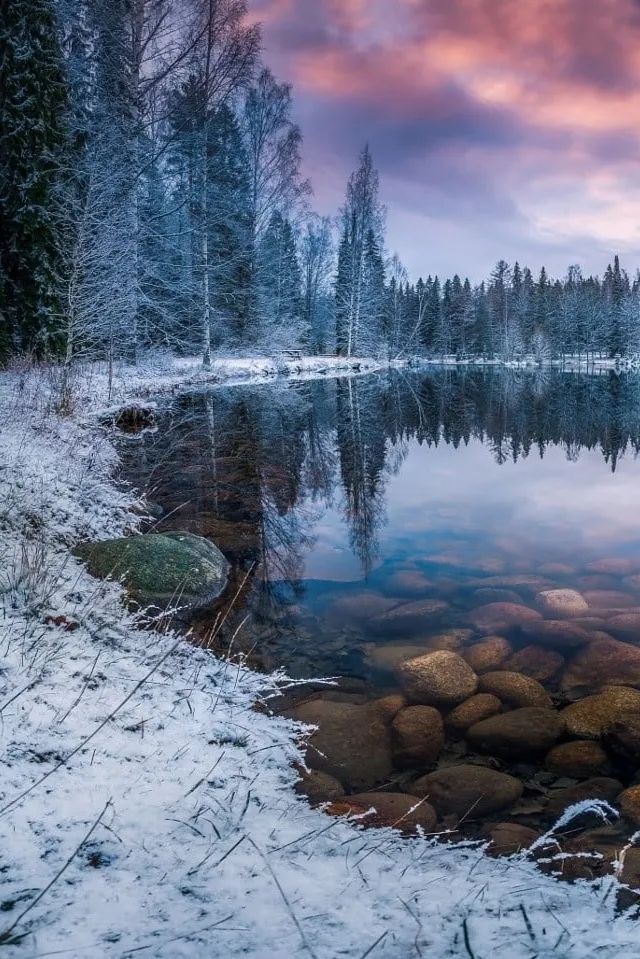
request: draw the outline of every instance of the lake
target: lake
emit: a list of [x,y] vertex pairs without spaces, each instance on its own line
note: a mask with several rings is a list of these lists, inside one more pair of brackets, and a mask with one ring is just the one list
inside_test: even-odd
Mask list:
[[[264,670],[282,669],[293,678],[339,677],[338,692],[312,694],[333,708],[364,706],[407,692],[411,682],[400,674],[405,660],[433,651],[465,659],[480,677],[477,719],[484,721],[524,708],[553,710],[554,720],[570,705],[610,684],[628,691],[606,711],[611,720],[637,707],[633,697],[640,675],[640,379],[611,373],[589,376],[549,371],[432,369],[221,388],[182,396],[160,411],[157,430],[120,442],[125,477],[145,492],[157,516],[153,529],[184,529],[212,539],[233,563],[234,575],[222,607],[237,597],[214,645],[247,655],[252,664]],[[603,798],[634,782],[638,764],[623,745],[579,717],[569,729],[542,730],[535,742],[513,729],[470,740],[464,724],[449,725],[446,718],[464,695],[432,699],[411,694],[408,699],[436,706],[445,718],[445,743],[432,755],[415,743],[384,777],[396,789],[437,766],[470,762],[518,776],[526,790],[509,814],[538,829],[549,796],[599,777]],[[221,607],[199,616],[194,626],[202,641],[209,641]],[[363,775],[346,784],[348,793],[379,785]],[[554,743],[575,745],[551,758],[547,758]],[[513,688],[504,688],[497,672],[510,675]]]

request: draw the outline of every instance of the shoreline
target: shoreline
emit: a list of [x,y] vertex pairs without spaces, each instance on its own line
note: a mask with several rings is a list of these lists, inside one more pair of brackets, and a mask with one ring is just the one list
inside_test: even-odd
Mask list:
[[[636,941],[635,922],[615,917],[615,879],[569,886],[544,876],[525,853],[504,862],[487,858],[478,845],[404,839],[389,829],[361,832],[353,822],[329,819],[293,792],[300,729],[289,720],[256,712],[252,704],[276,692],[285,677],[259,675],[191,647],[179,637],[144,630],[122,606],[118,585],[94,581],[68,551],[78,538],[111,536],[135,529],[137,494],[120,490],[114,478],[118,460],[109,435],[95,420],[105,407],[81,402],[96,386],[95,376],[80,384],[78,411],[67,419],[56,414],[52,387],[45,374],[35,371],[23,375],[0,373],[0,550],[5,570],[0,597],[4,690],[0,703],[6,767],[0,805],[5,871],[0,873],[0,898],[4,904],[0,932],[27,938],[5,946],[6,956],[39,956],[58,950],[82,957],[123,957],[141,948],[158,957],[196,957],[224,950],[229,955],[334,957],[337,940],[345,957],[401,957],[417,955],[415,943],[435,956],[460,955],[462,929],[476,955],[525,956],[549,949],[567,934],[558,956],[616,955]],[[199,387],[189,370],[147,382],[151,394]],[[131,402],[146,382],[143,374],[118,387],[117,401]],[[240,383],[272,376],[246,360]],[[313,363],[299,375],[330,375]],[[524,903],[536,943],[521,918]],[[40,900],[36,899],[64,866],[64,871]]]

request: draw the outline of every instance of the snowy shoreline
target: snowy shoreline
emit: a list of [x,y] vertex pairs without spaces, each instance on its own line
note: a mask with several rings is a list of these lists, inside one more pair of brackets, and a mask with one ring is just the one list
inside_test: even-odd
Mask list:
[[[68,551],[76,540],[116,535],[135,528],[135,494],[119,489],[113,479],[117,458],[108,432],[98,425],[96,415],[108,405],[105,374],[94,371],[77,384],[77,412],[66,418],[55,412],[55,377],[36,371],[0,374],[0,566],[1,715],[5,765],[1,796],[0,942],[7,956],[127,957],[137,950],[160,959],[216,955],[264,957],[293,956],[401,959],[412,956],[576,957],[613,956],[636,945],[636,922],[615,916],[615,879],[562,884],[542,874],[526,852],[509,860],[490,860],[478,846],[441,844],[428,838],[407,840],[388,829],[362,832],[355,823],[329,819],[293,792],[299,730],[291,721],[254,711],[254,703],[272,694],[284,678],[258,675],[191,647],[178,637],[143,630],[121,605],[119,587],[93,580]],[[193,360],[172,371],[131,371],[115,382],[110,404],[218,382],[264,382],[279,374],[303,377],[374,371],[382,366],[366,359],[341,366],[313,358],[289,361],[284,369],[270,360],[229,360],[209,374],[198,373]]]

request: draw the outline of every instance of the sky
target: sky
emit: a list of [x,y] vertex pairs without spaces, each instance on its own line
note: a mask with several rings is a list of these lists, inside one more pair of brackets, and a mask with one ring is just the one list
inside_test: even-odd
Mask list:
[[322,214],[334,214],[342,201],[346,180],[365,141],[370,144],[381,178],[382,196],[387,208],[388,252],[398,252],[412,276],[460,272],[476,282],[488,275],[498,258],[525,263],[537,271],[543,263],[553,275],[563,275],[569,263],[579,263],[585,272],[601,273],[616,251],[631,274],[640,266],[640,0],[250,0],[251,15],[263,23],[265,60],[278,77],[294,84],[295,117],[303,129],[305,173],[313,179],[315,208]]

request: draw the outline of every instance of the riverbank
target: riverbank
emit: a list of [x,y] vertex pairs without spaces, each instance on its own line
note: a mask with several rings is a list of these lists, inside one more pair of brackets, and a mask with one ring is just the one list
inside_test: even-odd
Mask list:
[[[356,823],[328,819],[293,792],[299,728],[253,709],[287,682],[282,676],[260,676],[190,647],[175,636],[146,631],[121,607],[119,587],[91,579],[68,551],[75,542],[133,532],[137,523],[135,495],[114,483],[117,460],[108,429],[98,426],[98,415],[107,405],[208,384],[195,369],[130,371],[115,380],[109,397],[105,371],[91,369],[74,382],[70,415],[60,416],[59,379],[54,371],[0,374],[0,552],[1,714],[5,765],[0,804],[1,865],[0,876],[0,941],[7,956],[125,957],[140,952],[159,957],[244,956],[386,957],[431,956],[567,957],[612,956],[636,943],[636,923],[615,916],[615,879],[562,885],[542,874],[526,854],[501,861],[486,858],[479,847],[402,839],[392,830],[360,832]],[[254,377],[329,375],[345,371],[329,364],[280,373],[237,360],[210,382],[247,382]]]

